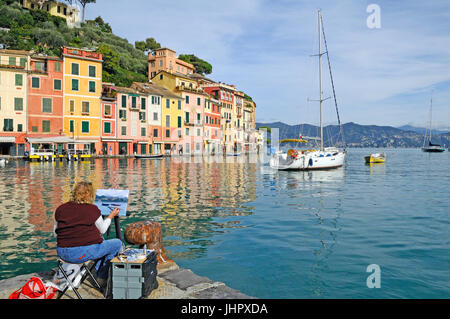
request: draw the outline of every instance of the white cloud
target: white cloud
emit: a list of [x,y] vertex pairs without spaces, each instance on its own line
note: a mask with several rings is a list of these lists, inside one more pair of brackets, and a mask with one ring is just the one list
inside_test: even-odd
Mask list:
[[[322,9],[342,120],[346,122],[352,121],[364,124],[399,125],[410,122],[426,124],[423,114],[429,99],[430,88],[435,87],[436,104],[435,111],[436,125],[446,125],[449,121],[449,86],[441,83],[450,83],[450,36],[448,32],[450,25],[448,1],[408,1],[407,5],[390,1],[377,1],[381,8],[381,29],[369,29],[366,25],[368,3],[356,0],[338,1],[296,1],[232,0],[225,2],[200,0],[182,1],[157,0],[151,1],[129,1],[125,7],[121,0],[99,1],[88,8],[88,17],[92,18],[100,14],[111,24],[115,33],[127,38],[132,42],[151,37],[180,53],[193,53],[211,63],[215,69],[211,77],[218,81],[235,84],[254,98],[257,104],[257,119],[277,119],[294,125],[303,119],[300,111],[307,107],[313,121],[314,103],[306,103],[307,98],[317,98],[317,62],[309,56],[317,47],[317,8]],[[331,91],[324,77],[325,95],[331,95]],[[328,100],[332,111],[334,107]]]

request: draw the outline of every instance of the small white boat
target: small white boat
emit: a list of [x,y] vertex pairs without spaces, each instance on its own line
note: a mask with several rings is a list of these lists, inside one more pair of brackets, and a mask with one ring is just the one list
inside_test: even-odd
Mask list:
[[285,153],[281,151],[275,153],[270,160],[270,166],[279,170],[308,170],[331,169],[343,166],[345,159],[346,152],[333,147],[332,147],[322,150],[299,150],[291,149]]

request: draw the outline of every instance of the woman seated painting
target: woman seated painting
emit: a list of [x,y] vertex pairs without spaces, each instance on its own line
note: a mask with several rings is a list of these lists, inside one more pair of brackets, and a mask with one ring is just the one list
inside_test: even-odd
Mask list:
[[94,260],[105,257],[104,263],[98,262],[96,266],[98,282],[103,286],[106,281],[111,260],[121,251],[123,245],[120,239],[114,239],[104,240],[102,236],[108,229],[113,218],[119,214],[119,208],[114,208],[106,219],[102,217],[99,208],[93,204],[95,197],[94,189],[91,183],[85,182],[79,182],[74,187],[72,193],[72,197],[70,201],[58,207],[55,212],[55,220],[54,231],[57,238],[57,252],[61,259],[68,263],[79,264],[90,260]]

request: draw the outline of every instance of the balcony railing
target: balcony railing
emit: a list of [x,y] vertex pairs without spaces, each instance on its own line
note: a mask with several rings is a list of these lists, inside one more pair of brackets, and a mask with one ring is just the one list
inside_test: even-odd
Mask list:
[[202,93],[205,91],[201,88],[198,88],[190,87],[182,85],[178,85],[177,87],[176,85],[176,89],[180,91],[190,91],[196,93]]
[[66,55],[77,56],[85,58],[100,60],[102,59],[102,54],[100,53],[89,51],[82,50],[80,49],[64,48],[62,53]]

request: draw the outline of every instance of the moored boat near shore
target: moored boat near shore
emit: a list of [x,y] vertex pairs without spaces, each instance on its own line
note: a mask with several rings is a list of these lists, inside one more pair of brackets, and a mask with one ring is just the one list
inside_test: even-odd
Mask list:
[[[445,151],[445,148],[443,147],[439,144],[434,144],[431,142],[432,134],[432,97],[430,100],[429,122],[429,127],[425,133],[423,145],[422,150],[423,152],[436,153],[440,153]],[[426,143],[428,140],[428,146]]]
[[384,153],[373,153],[375,154],[370,154],[370,155],[365,157],[365,162],[368,163],[384,163],[386,159],[386,157]]
[[[320,148],[311,150],[289,149],[287,152],[279,151],[274,154],[270,160],[270,166],[275,169],[280,170],[304,170],[333,169],[338,168],[343,166],[345,160],[346,154],[344,138],[339,116],[336,97],[330,63],[321,13],[320,9],[318,12],[318,42],[319,46],[317,55],[319,59],[319,85],[320,121],[320,137],[303,137],[300,134],[299,139],[291,139],[281,140],[280,143],[284,142],[289,143],[308,143],[308,140],[320,140]],[[340,133],[345,150],[341,150],[335,147],[324,148],[323,122],[322,105],[326,99],[323,98],[322,81],[322,57],[323,53],[327,55],[331,84],[333,89],[333,93]],[[322,33],[325,46],[325,52],[322,52],[321,43],[321,35]]]
[[133,156],[137,159],[161,159],[165,156],[163,154],[149,155],[144,155],[136,154]]

